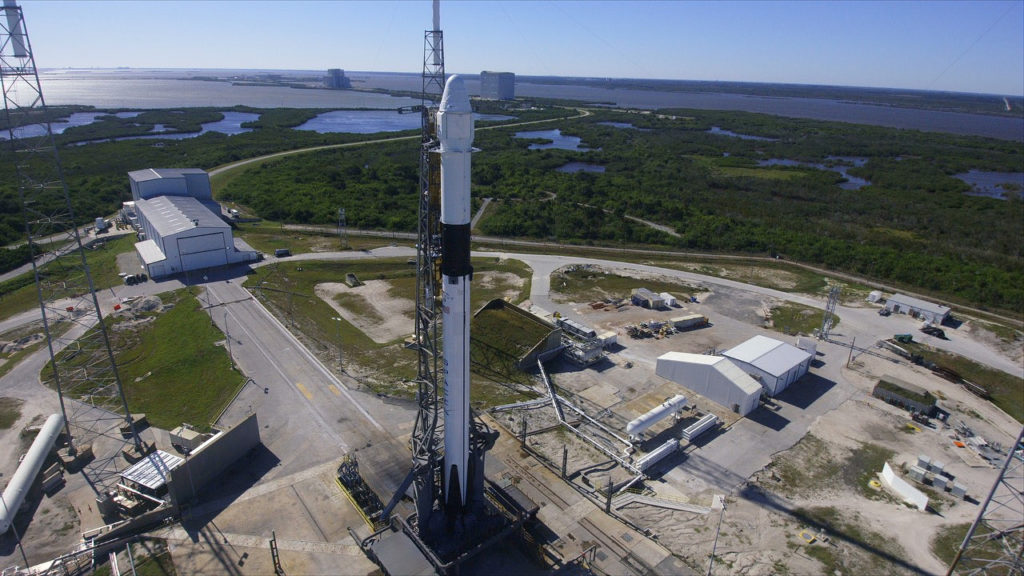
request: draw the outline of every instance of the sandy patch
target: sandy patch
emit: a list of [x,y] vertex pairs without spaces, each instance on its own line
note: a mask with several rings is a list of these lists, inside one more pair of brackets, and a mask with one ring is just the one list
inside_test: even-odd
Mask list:
[[407,298],[396,298],[389,295],[390,283],[384,280],[369,280],[360,286],[352,288],[343,283],[322,283],[315,286],[315,294],[329,304],[343,318],[379,344],[384,344],[411,334],[414,328],[415,301]]

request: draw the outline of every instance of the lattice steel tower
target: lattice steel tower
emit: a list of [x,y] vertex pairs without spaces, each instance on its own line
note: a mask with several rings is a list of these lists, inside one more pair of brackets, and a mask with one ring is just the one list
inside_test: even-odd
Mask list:
[[443,34],[440,28],[439,1],[433,0],[433,29],[425,31],[421,100],[421,137],[419,181],[415,347],[418,357],[417,385],[418,410],[412,436],[413,468],[412,472],[419,531],[422,536],[440,490],[439,485],[441,423],[439,418],[438,387],[440,369],[438,328],[439,320],[441,234],[440,221],[440,166],[438,160],[432,158],[437,147],[435,124],[438,103],[444,88],[445,79],[443,45]]
[[[64,415],[71,456],[87,445],[91,446],[96,458],[87,463],[83,471],[100,499],[116,484],[122,461],[119,454],[132,442],[137,452],[141,447],[133,427],[89,269],[67,186],[64,178],[21,7],[12,0],[4,0],[0,22],[0,79],[4,100],[4,119],[10,143],[3,155],[14,165],[25,224],[26,239],[30,249],[43,329],[47,340],[51,362],[42,375],[44,382],[56,388]],[[119,429],[123,425],[129,433],[126,441]]]
[[968,531],[946,575],[958,574],[966,576],[997,574],[1020,576],[1024,574],[1024,453],[1018,452],[1024,439],[1024,427],[1008,451],[1008,455],[990,492],[981,506],[978,516]]

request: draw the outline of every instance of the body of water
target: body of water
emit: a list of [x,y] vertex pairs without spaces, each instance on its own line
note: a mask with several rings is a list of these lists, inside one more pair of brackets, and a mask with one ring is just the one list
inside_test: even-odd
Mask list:
[[706,132],[710,134],[719,135],[737,138],[745,140],[764,141],[777,141],[777,139],[737,133],[723,129],[717,126],[713,126]]
[[518,118],[514,116],[496,114],[488,114],[474,113],[473,115],[475,120],[480,121],[492,121],[499,122],[506,121],[515,120]]
[[639,128],[630,123],[622,122],[605,121],[603,122],[598,122],[599,125],[608,126],[621,129],[629,129],[641,131],[647,131],[647,129]]
[[[320,133],[349,133],[366,134],[382,132],[389,132],[419,129],[421,125],[421,117],[419,113],[411,114],[399,114],[395,111],[375,110],[337,110],[321,114],[294,129],[301,130],[308,130]],[[474,114],[474,119],[496,121],[515,120],[513,116],[490,114]]]
[[379,132],[389,132],[419,129],[421,125],[421,114],[400,114],[394,111],[354,110],[338,110],[320,114],[294,129],[313,131],[320,133],[348,133],[367,134]]
[[[181,140],[197,137],[208,132],[219,132],[230,136],[250,132],[253,128],[243,128],[242,124],[258,120],[260,114],[231,111],[222,111],[224,118],[218,121],[201,124],[200,132],[174,133],[162,133],[166,128],[161,124],[155,124],[151,134],[115,138],[112,140],[161,139]],[[109,139],[99,140],[104,141]]]
[[[390,109],[419,104],[419,100],[357,90],[300,89],[281,86],[235,85],[228,82],[195,80],[197,76],[223,75],[238,71],[194,70],[62,70],[44,72],[39,75],[48,104],[79,104],[108,109],[146,109],[192,107],[226,107],[244,105],[260,108],[359,108]],[[516,84],[516,96],[575,100],[632,109],[684,108],[714,110],[734,110],[794,117],[989,137],[1024,142],[1024,119],[856,103],[844,101],[809,98],[758,96],[726,93],[688,92],[610,88],[568,84],[548,84],[519,80]],[[421,90],[421,75],[414,73],[346,72],[355,87],[363,89]],[[479,94],[479,80],[467,76],[466,87],[471,94]],[[283,74],[312,74],[308,71],[273,71]]]
[[594,173],[605,173],[605,166],[581,162],[570,162],[556,169],[556,171],[566,173],[577,173],[581,172]]
[[305,89],[282,86],[236,85],[229,82],[189,79],[196,76],[219,74],[224,71],[150,70],[91,71],[85,70],[60,70],[40,73],[40,82],[48,105],[86,105],[107,109],[159,109],[193,107],[228,107],[243,105],[258,108],[339,108],[392,109],[420,104],[419,100],[370,92],[346,90]]
[[972,189],[967,195],[981,196],[1003,199],[1015,194],[1024,199],[1024,173],[1020,172],[1015,173],[1003,172],[988,172],[971,170],[966,173],[955,174],[955,177],[970,185]]
[[[76,112],[67,117],[56,120],[51,123],[51,129],[53,134],[61,134],[69,128],[91,124],[99,117],[108,114],[101,112]],[[15,138],[35,138],[46,134],[46,127],[42,124],[35,124],[31,125],[21,126],[14,129]],[[0,133],[0,139],[6,140],[10,138],[10,132],[5,130]]]
[[538,143],[530,144],[528,149],[532,150],[555,149],[574,151],[589,151],[593,149],[581,147],[581,138],[574,136],[563,135],[559,129],[552,130],[517,132],[515,138],[536,139],[542,139],[550,141],[546,143]]
[[759,161],[757,166],[777,166],[806,167],[837,172],[847,180],[839,184],[840,188],[847,190],[856,190],[871,184],[867,180],[847,174],[847,170],[854,166],[863,166],[869,159],[860,157],[846,157],[828,156],[825,163],[813,163],[803,162],[787,159],[772,159]]

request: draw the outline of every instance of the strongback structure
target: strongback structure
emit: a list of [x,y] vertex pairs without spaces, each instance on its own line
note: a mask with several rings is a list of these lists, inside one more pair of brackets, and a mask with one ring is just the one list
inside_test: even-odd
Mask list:
[[1007,457],[993,486],[981,507],[977,517],[969,529],[948,571],[946,576],[959,575],[969,576],[992,574],[1024,575],[1024,444],[1024,428],[1022,428],[1015,441],[1008,451]]
[[30,248],[43,328],[52,362],[42,373],[43,381],[57,390],[61,403],[69,445],[68,453],[73,456],[88,444],[96,455],[83,470],[101,503],[108,503],[107,492],[116,484],[122,463],[120,454],[132,441],[137,452],[141,448],[131,420],[87,262],[82,240],[57,152],[22,11],[13,0],[4,0],[0,21],[0,78],[4,99],[4,120],[10,137],[4,154],[15,166],[27,241]]

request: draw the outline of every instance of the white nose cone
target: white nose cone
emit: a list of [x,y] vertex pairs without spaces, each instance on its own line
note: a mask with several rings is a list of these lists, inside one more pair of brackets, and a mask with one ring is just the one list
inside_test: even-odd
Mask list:
[[474,125],[470,100],[461,77],[453,74],[447,81],[443,92],[438,111],[438,136],[441,143],[441,151],[471,152],[472,148]]

